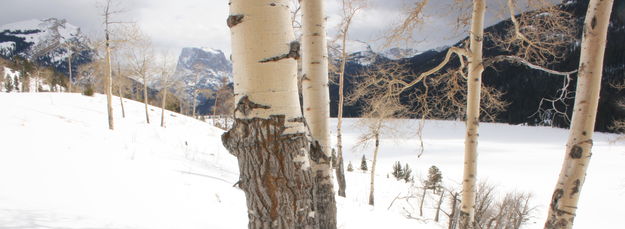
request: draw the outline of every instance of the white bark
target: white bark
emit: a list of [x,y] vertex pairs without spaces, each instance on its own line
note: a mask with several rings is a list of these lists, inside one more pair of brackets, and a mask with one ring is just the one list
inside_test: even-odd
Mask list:
[[192,116],[194,118],[196,118],[196,112],[198,91],[199,77],[200,76],[199,71],[196,75],[194,88],[193,95],[193,99]]
[[483,70],[482,55],[483,29],[485,9],[485,0],[473,0],[473,10],[471,24],[469,51],[468,59],[469,61],[468,67],[467,91],[467,105],[466,124],[465,147],[463,181],[463,187],[460,210],[460,229],[473,228],[475,209],[477,170],[477,162],[478,154],[477,150],[480,107],[481,81],[481,77]]
[[573,115],[562,168],[552,198],[547,221],[545,225],[545,229],[569,229],[573,227],[573,222],[576,215],[577,206],[581,190],[585,180],[586,171],[590,160],[593,142],[592,138],[594,129],[599,97],[603,67],[603,63],[609,19],[612,10],[613,0],[591,0],[588,9],[584,24],[584,28],[576,93]]
[[164,120],[165,114],[165,110],[167,95],[167,88],[163,88],[163,95],[161,107],[161,127],[165,127],[165,118]]
[[108,28],[108,15],[106,18],[107,23],[106,26],[107,27],[106,32],[106,67],[105,72],[106,70],[105,83],[105,90],[107,98],[107,107],[108,125],[110,130],[114,130],[114,124],[112,104],[112,76],[111,59],[110,44]]
[[329,128],[329,99],[328,76],[328,60],[323,1],[321,0],[304,0],[300,1],[302,11],[303,41],[302,47],[303,49],[302,58],[303,72],[302,87],[304,115],[313,139],[319,144],[322,150],[322,155],[311,157],[311,161],[314,177],[315,175],[315,207],[316,215],[322,228],[336,228],[336,206],[332,178],[331,154]]
[[146,123],[150,123],[148,107],[148,96],[147,77],[147,72],[143,72],[142,76],[143,84],[143,95],[145,110],[146,119]]
[[[377,161],[377,157],[379,150],[379,132],[375,133],[375,145],[371,168],[370,185],[369,204],[373,206],[374,204],[374,184],[375,172]],[[380,129],[381,128],[376,129],[379,131]],[[378,124],[381,125],[381,124],[382,123]]]

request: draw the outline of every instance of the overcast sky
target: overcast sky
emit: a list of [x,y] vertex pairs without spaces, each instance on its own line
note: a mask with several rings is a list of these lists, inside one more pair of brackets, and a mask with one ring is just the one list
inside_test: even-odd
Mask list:
[[[228,13],[227,0],[121,0],[122,7],[128,10],[124,14],[125,19],[137,22],[146,34],[151,37],[154,44],[161,49],[172,49],[175,53],[183,47],[208,47],[223,50],[226,54],[230,54],[229,31],[225,23]],[[102,18],[97,7],[99,0],[1,0],[0,15],[0,25],[29,19],[64,18],[71,24],[81,27],[82,31],[93,37],[102,36]],[[350,34],[350,38],[374,44],[374,49],[379,49],[379,38],[395,23],[399,22],[402,13],[407,6],[414,4],[415,0],[369,0],[369,6],[361,11],[354,20]],[[453,0],[431,0],[426,10],[426,22],[415,37],[423,42],[407,46],[420,50],[425,50],[443,45],[454,43],[462,36],[459,32],[454,32],[453,27],[456,18],[450,8]],[[326,0],[329,36],[333,36],[336,29],[336,24],[340,21],[339,8],[339,0]],[[501,5],[500,0],[490,1],[489,9],[487,13],[487,24],[492,24],[501,18],[498,14],[498,9]]]

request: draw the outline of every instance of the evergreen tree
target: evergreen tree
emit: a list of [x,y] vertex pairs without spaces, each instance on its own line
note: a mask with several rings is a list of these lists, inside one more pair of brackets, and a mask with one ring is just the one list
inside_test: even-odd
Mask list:
[[4,86],[6,90],[7,94],[8,93],[12,91],[14,87],[13,85],[13,81],[11,77],[6,77],[5,79]]
[[407,163],[406,163],[405,167],[404,167],[402,172],[403,174],[403,179],[406,181],[404,182],[409,182],[413,180],[411,173],[412,171]]
[[367,165],[366,158],[363,154],[361,162],[361,167],[359,168],[363,171],[368,171],[368,167]]
[[442,180],[442,172],[435,166],[431,166],[428,173],[428,179],[426,182],[426,189],[431,189],[435,191],[439,189],[440,188],[440,184]]
[[350,172],[354,171],[351,161],[349,161],[347,169],[348,172]]
[[392,174],[397,180],[405,178],[404,177],[404,172],[401,165],[399,161],[397,161],[393,166],[393,170]]
[[20,91],[19,82],[19,78],[21,77],[15,77],[14,81],[15,79],[15,81],[13,85],[16,92],[19,92]]

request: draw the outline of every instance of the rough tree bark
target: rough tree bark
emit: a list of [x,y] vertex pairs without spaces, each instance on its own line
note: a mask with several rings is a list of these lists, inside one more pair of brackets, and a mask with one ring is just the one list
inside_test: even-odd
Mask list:
[[315,209],[320,228],[325,228],[329,229],[336,228],[336,205],[333,186],[329,126],[329,98],[328,75],[328,59],[323,0],[301,0],[300,4],[302,12],[303,40],[302,48],[303,50],[302,56],[303,74],[302,84],[303,104],[304,107],[303,112],[311,134],[314,141],[320,145],[322,152],[316,157],[311,157],[312,170],[315,178]]
[[484,69],[482,61],[483,23],[484,25],[485,4],[485,0],[474,0],[471,24],[468,63],[467,102],[465,148],[463,179],[463,186],[459,216],[460,217],[459,228],[464,229],[473,228],[475,209],[476,188],[477,174],[477,160],[478,154],[477,150],[480,107],[481,83],[481,76]]
[[227,23],[231,30],[235,101],[238,101],[235,110],[235,121],[233,127],[222,136],[223,145],[238,159],[240,174],[239,186],[245,193],[249,219],[248,228],[276,229],[305,228],[318,228],[313,200],[313,188],[314,178],[311,170],[309,155],[321,154],[321,149],[318,144],[311,144],[300,107],[297,84],[297,65],[296,61],[299,57],[299,44],[295,40],[291,24],[288,0],[231,0],[230,5],[230,14]]
[[590,159],[593,142],[592,138],[594,129],[600,90],[604,55],[609,19],[612,10],[613,0],[591,0],[584,23],[583,35],[575,101],[569,136],[566,147],[564,162],[551,201],[547,220],[544,229],[571,229],[576,215],[577,205]]

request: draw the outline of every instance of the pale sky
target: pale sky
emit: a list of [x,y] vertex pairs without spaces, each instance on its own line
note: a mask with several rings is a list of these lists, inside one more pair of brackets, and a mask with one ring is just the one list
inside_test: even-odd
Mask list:
[[[124,20],[137,22],[142,29],[152,40],[155,45],[161,49],[167,49],[177,52],[184,47],[207,47],[223,50],[227,56],[230,52],[230,34],[225,22],[228,15],[228,0],[121,0],[121,5],[128,11],[123,14]],[[78,26],[91,37],[102,36],[102,20],[97,6],[98,0],[0,0],[0,25],[29,19],[64,18],[71,24]],[[379,38],[395,23],[400,21],[402,11],[410,5],[414,4],[415,0],[369,0],[369,5],[356,16],[350,31],[350,39],[358,40],[372,43],[375,49],[379,49]],[[449,9],[454,0],[431,0],[426,10],[426,20],[423,26],[416,34],[416,38],[422,42],[403,47],[414,48],[421,51],[455,43],[460,38],[465,36],[453,31],[456,13]],[[333,36],[340,18],[339,12],[340,0],[326,0],[329,36]],[[490,5],[487,14],[487,24],[491,24],[501,19],[497,10],[501,5],[500,0],[489,1]]]

